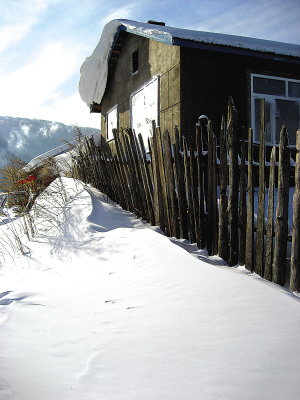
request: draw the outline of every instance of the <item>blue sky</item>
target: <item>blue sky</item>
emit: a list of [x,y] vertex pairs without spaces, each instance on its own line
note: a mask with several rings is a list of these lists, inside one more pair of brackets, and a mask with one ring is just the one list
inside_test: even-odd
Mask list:
[[127,2],[116,0],[0,0],[0,115],[7,116],[44,119],[83,126],[100,127],[100,119],[98,115],[91,115],[86,105],[80,98],[78,91],[80,68],[86,57],[90,56],[99,41],[104,25],[112,19],[123,18],[144,22],[150,19],[164,21],[166,25],[184,28],[246,36],[300,44],[300,0],[279,1],[275,0],[220,0],[201,1],[139,0]]

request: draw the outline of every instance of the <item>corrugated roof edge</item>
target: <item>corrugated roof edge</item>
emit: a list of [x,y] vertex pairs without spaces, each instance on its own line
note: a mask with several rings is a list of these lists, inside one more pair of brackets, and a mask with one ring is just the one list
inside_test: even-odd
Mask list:
[[261,52],[265,52],[294,57],[300,57],[300,45],[286,43],[248,37],[217,33],[191,30],[166,26],[152,25],[148,23],[143,23],[127,20],[120,20],[121,24],[120,29],[138,35],[172,45],[177,44],[184,45],[184,40],[188,46],[188,42],[196,42],[208,44],[232,47],[239,49],[246,49]]

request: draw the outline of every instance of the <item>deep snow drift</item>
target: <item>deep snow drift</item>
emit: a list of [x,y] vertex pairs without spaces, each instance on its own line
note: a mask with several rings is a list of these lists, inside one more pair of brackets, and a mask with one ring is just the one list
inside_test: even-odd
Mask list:
[[[38,201],[37,233],[34,239],[27,243],[28,249],[23,257],[10,247],[8,253],[2,248],[0,254],[1,267],[0,272],[0,398],[21,400],[166,399],[236,400],[271,399],[298,399],[300,390],[300,300],[282,288],[247,272],[242,268],[228,268],[217,258],[210,258],[185,241],[166,238],[157,228],[151,227],[109,201],[97,191],[70,179],[63,179],[66,191],[55,181],[51,186],[51,198],[45,193]],[[17,227],[18,220],[0,226],[1,238],[8,238]],[[192,256],[182,246],[192,251]]]

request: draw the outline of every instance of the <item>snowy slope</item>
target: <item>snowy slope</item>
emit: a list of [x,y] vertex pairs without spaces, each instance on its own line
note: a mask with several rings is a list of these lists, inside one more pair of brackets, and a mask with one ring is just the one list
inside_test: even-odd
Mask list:
[[[44,400],[143,399],[226,399],[230,400],[275,399],[298,399],[300,388],[300,299],[278,286],[246,272],[241,268],[228,268],[217,258],[210,258],[190,244],[163,236],[158,228],[151,227],[107,200],[99,192],[68,179],[63,179],[67,189],[64,195],[55,182],[51,186],[53,193],[50,199],[46,194],[40,198],[38,232],[35,238],[27,244],[29,248],[26,255],[0,253],[0,344],[0,399]],[[2,238],[11,235],[13,223],[0,226]],[[183,247],[189,248],[194,254],[189,254]]]

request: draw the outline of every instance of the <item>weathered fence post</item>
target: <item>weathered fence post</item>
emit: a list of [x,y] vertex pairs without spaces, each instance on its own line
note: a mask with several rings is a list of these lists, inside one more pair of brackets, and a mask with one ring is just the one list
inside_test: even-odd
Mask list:
[[246,235],[246,170],[245,166],[246,156],[246,143],[245,139],[246,133],[245,127],[243,127],[242,130],[241,156],[240,177],[240,190],[239,213],[239,264],[244,266],[245,262],[245,257]]
[[158,163],[159,173],[161,183],[161,187],[163,203],[164,214],[166,235],[170,236],[171,229],[170,224],[170,215],[168,202],[167,191],[166,179],[164,163],[164,154],[160,127],[157,127],[153,133],[153,136],[157,137],[156,138],[156,146]]
[[[161,183],[160,175],[159,164],[157,153],[156,135],[153,134],[153,137],[149,140],[151,141],[152,155],[152,160],[153,180],[154,192],[153,196],[154,202],[154,206],[155,224],[160,227],[163,232],[165,229],[165,225],[164,214],[162,194]],[[155,130],[155,123],[153,123],[153,133]]]
[[187,209],[187,205],[185,188],[184,177],[183,160],[180,151],[180,141],[178,129],[176,126],[175,131],[175,143],[173,146],[174,151],[175,167],[175,173],[177,189],[178,204],[180,225],[180,236],[185,239],[189,239],[188,232]]
[[250,127],[248,135],[248,172],[247,193],[248,191],[247,198],[247,214],[246,237],[246,242],[245,265],[246,269],[252,272],[254,268],[254,198],[253,175],[253,131]]
[[259,275],[263,277],[264,273],[264,244],[265,204],[265,159],[266,153],[265,149],[266,127],[265,100],[266,99],[262,99],[260,103],[261,121],[260,137],[259,154],[259,178],[258,201],[257,220],[256,241],[255,272]]
[[295,291],[300,292],[300,130],[297,131],[296,143],[297,155],[296,155],[295,178],[295,190],[293,200],[293,234],[292,239],[291,262],[290,289],[292,293]]
[[139,134],[138,137],[141,154],[141,169],[143,177],[144,185],[148,207],[148,209],[151,225],[155,224],[154,214],[153,197],[153,185],[152,183],[148,165],[146,153],[142,136],[143,135]]
[[178,238],[179,236],[177,206],[175,189],[174,170],[173,172],[172,154],[170,136],[169,132],[167,129],[163,135],[164,157],[165,170],[167,190],[168,194],[168,201],[170,208],[170,232],[171,236]]
[[220,137],[220,188],[219,211],[219,244],[218,246],[219,256],[226,261],[228,261],[228,215],[227,211],[228,203],[227,189],[228,179],[227,150],[226,139],[226,131],[225,127],[224,116],[222,118]]
[[273,146],[270,159],[270,169],[269,180],[268,201],[267,224],[266,232],[267,234],[266,245],[265,268],[265,279],[272,281],[272,274],[273,252],[273,245],[274,223],[274,197],[275,175],[275,166],[276,148],[277,147]]
[[228,105],[227,132],[229,160],[229,223],[230,227],[229,248],[229,266],[237,265],[238,261],[238,253],[239,249],[238,236],[238,192],[239,182],[238,159],[237,119],[237,113],[231,97],[230,97]]
[[276,214],[275,242],[274,261],[274,267],[273,271],[274,277],[274,282],[282,286],[285,284],[286,276],[286,259],[287,247],[288,225],[288,215],[289,193],[290,157],[290,149],[288,145],[288,138],[286,128],[283,127],[280,134],[279,157],[278,186],[278,194]]
[[203,173],[203,157],[202,150],[203,152],[202,143],[202,132],[200,124],[200,120],[199,119],[196,125],[196,136],[197,158],[198,180],[199,202],[199,217],[198,215],[199,220],[198,227],[198,241],[197,246],[201,249],[205,248],[205,224],[204,201],[204,191],[203,178],[204,180]]
[[186,193],[187,199],[188,213],[189,229],[190,235],[190,239],[193,244],[196,240],[195,229],[194,217],[193,202],[192,193],[191,182],[190,169],[188,153],[186,140],[183,136],[183,140],[184,162],[185,179],[186,187]]

